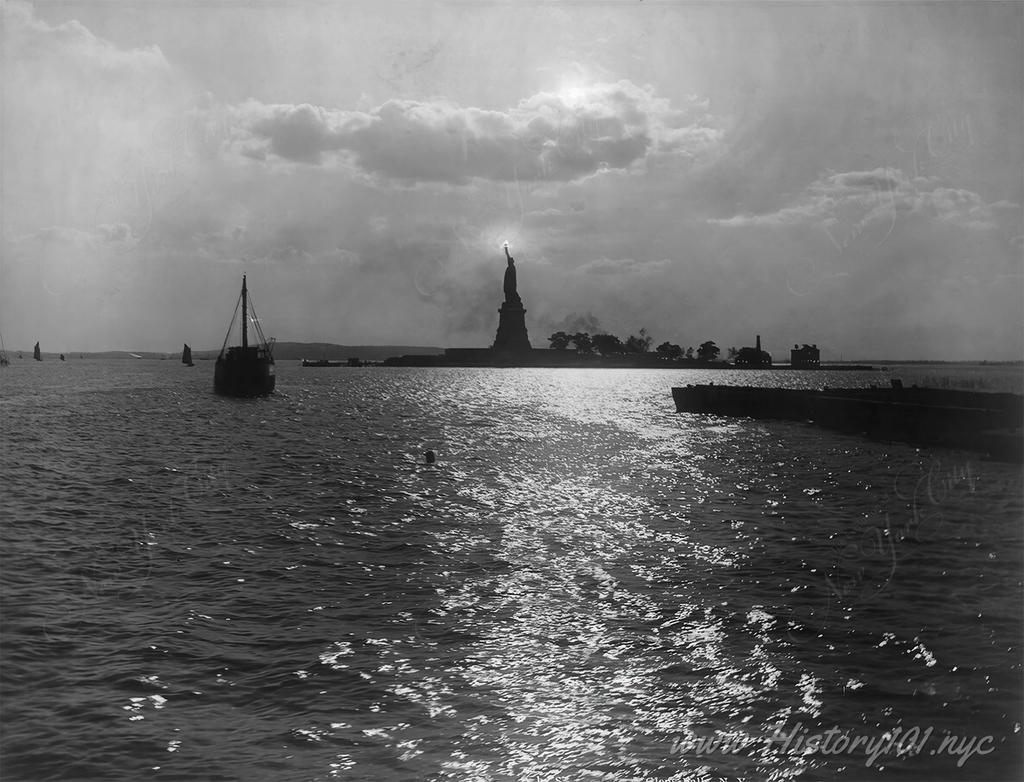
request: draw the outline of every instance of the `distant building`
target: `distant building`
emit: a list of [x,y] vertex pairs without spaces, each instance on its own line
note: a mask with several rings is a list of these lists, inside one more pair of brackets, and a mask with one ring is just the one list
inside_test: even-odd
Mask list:
[[756,335],[756,347],[743,347],[739,349],[734,360],[734,365],[740,367],[768,367],[772,366],[772,358],[770,354],[762,350],[760,335]]
[[791,352],[791,358],[790,363],[793,368],[820,368],[820,352],[816,344],[808,345],[804,343],[802,347],[795,345]]

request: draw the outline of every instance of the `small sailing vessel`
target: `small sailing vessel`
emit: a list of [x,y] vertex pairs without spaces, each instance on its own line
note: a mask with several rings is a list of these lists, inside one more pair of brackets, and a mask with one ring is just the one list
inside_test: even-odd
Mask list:
[[34,347],[33,354],[33,358],[38,361],[42,361],[40,346],[40,342],[36,342]]
[[64,354],[62,352],[59,356],[60,361],[65,361],[66,359]]
[[[242,289],[224,343],[216,361],[214,379],[214,389],[217,394],[228,396],[243,397],[264,396],[274,391],[276,381],[274,361],[272,355],[273,342],[266,340],[248,294],[246,278],[243,274]],[[228,347],[239,306],[241,310],[241,345]],[[249,344],[249,330],[250,320],[257,338],[255,346]]]
[[191,351],[190,346],[186,343],[184,343],[182,354],[182,363],[190,367],[194,366],[192,359]]
[[0,335],[0,366],[8,366],[10,362],[9,357],[3,344],[2,335]]

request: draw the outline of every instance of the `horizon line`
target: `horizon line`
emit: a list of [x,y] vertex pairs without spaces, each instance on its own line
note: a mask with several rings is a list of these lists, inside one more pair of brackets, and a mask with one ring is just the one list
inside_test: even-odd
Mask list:
[[[1024,365],[1024,359],[983,358],[852,358],[827,359],[831,364],[863,364],[867,363],[882,364],[979,364]],[[182,349],[164,350],[116,348],[106,348],[95,350],[43,350],[40,354],[56,356],[109,354],[124,354],[129,358],[132,354],[168,357],[181,355]],[[412,348],[420,350],[436,350],[443,352],[446,348],[434,345],[421,345],[396,343],[374,344],[353,344],[326,342],[314,342],[285,340],[276,342],[277,345],[286,344],[300,346],[304,345],[343,348],[373,349],[394,348]],[[192,348],[192,353],[221,353],[219,348]],[[15,353],[23,353],[32,354],[34,349],[6,348],[8,355]],[[551,348],[533,348],[533,350],[547,350]],[[652,353],[657,351],[646,351]]]

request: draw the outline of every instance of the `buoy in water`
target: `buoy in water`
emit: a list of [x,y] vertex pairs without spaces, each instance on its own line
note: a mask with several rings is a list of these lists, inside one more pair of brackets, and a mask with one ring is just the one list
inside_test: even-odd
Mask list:
[[427,450],[425,454],[425,460],[427,464],[432,464],[435,462],[436,458],[435,452],[432,450]]

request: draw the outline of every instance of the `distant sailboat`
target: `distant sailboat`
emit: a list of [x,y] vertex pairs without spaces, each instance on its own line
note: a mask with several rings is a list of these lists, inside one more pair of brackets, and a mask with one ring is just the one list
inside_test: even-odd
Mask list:
[[60,361],[66,361],[65,356],[62,352],[59,356]]
[[274,361],[272,355],[273,343],[266,340],[254,310],[251,313],[251,321],[258,341],[256,345],[249,345],[248,338],[251,304],[249,300],[245,275],[235,313],[241,308],[241,346],[227,347],[235,320],[234,316],[215,366],[214,389],[217,394],[238,397],[250,397],[267,395],[274,391],[276,381]]
[[2,335],[0,335],[0,366],[5,366],[9,365],[9,358],[4,345],[3,344]]
[[38,342],[34,345],[33,355],[34,359],[38,361],[42,360],[40,347],[40,343]]
[[193,364],[191,350],[189,345],[185,343],[183,348],[182,357],[182,363],[190,367],[195,365]]

